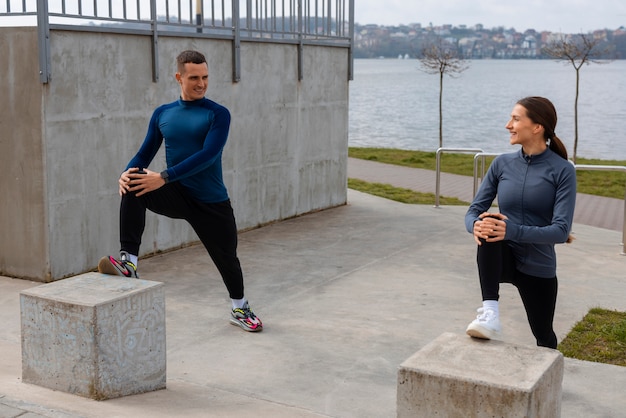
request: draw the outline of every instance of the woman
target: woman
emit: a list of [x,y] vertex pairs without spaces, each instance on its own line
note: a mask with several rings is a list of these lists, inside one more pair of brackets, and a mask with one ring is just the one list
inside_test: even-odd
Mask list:
[[[499,155],[492,163],[484,180],[465,217],[466,227],[478,245],[477,260],[483,303],[476,319],[467,326],[467,334],[473,337],[485,339],[497,338],[501,330],[499,318],[499,283],[511,283],[517,287],[526,311],[529,324],[539,346],[557,348],[557,339],[553,329],[553,321],[557,292],[555,243],[571,242],[570,234],[576,198],[576,169],[567,159],[567,151],[555,132],[557,116],[553,103],[542,97],[528,97],[518,101],[506,126],[510,133],[510,144],[522,146],[518,152]],[[497,195],[499,213],[487,212]]]

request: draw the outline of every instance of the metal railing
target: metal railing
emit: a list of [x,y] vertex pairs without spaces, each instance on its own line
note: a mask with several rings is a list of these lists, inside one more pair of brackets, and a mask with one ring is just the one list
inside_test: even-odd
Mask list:
[[436,152],[436,176],[435,199],[435,207],[439,209],[440,193],[440,184],[441,170],[441,166],[440,159],[441,161],[441,156],[444,152],[467,153],[481,153],[483,149],[459,148],[439,148]]
[[[617,171],[626,172],[626,166],[620,166],[598,165],[574,165],[577,171],[579,170],[600,171]],[[625,187],[624,207],[623,214],[622,242],[622,251],[621,255],[626,255],[626,185]]]
[[[473,167],[473,196],[475,196],[478,190],[478,179],[483,179],[486,172],[486,157],[496,157],[502,153],[490,153],[480,152],[475,154],[474,158]],[[478,174],[478,163],[480,159],[481,166],[480,177]]]
[[[435,203],[435,207],[439,208],[441,163],[440,162],[441,156],[444,152],[467,153],[475,153],[473,165],[473,196],[476,195],[478,188],[478,179],[484,177],[486,170],[486,157],[496,157],[502,153],[488,153],[484,152],[480,149],[460,148],[439,148],[436,153],[436,180]],[[626,166],[592,165],[579,165],[573,164],[576,170],[605,171],[617,171],[626,172]],[[626,255],[626,185],[625,187],[622,235],[622,250],[621,255]],[[481,166],[479,173],[479,162]]]
[[256,41],[274,43],[290,43],[298,46],[298,77],[302,80],[302,46],[307,45],[324,45],[348,48],[349,54],[348,80],[353,80],[354,0],[55,0],[30,0],[0,0],[0,19],[23,20],[37,25],[39,33],[40,65],[40,81],[46,84],[50,79],[49,48],[49,29],[145,34],[153,37],[153,81],[158,81],[158,35],[194,37],[231,40],[233,45],[233,81],[239,81],[241,76],[240,55],[240,41]]

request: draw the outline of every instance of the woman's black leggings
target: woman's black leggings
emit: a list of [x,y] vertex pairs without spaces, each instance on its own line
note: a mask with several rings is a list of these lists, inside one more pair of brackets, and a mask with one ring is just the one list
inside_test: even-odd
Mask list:
[[557,348],[557,339],[553,329],[553,321],[556,303],[558,286],[557,277],[549,278],[544,278],[527,275],[516,269],[512,250],[507,241],[501,241],[490,243],[484,242],[478,247],[477,258],[478,269],[483,300],[499,300],[499,283],[510,283],[517,287],[525,308],[528,320],[533,334],[537,341],[537,345],[552,348]]
[[230,200],[217,203],[203,203],[192,198],[183,186],[177,182],[167,184],[156,190],[138,197],[133,193],[127,193],[122,197],[120,209],[120,234],[121,250],[138,255],[142,237],[145,227],[146,209],[158,214],[173,218],[186,220],[191,225],[206,249],[221,275],[229,293],[231,299],[242,299],[244,295],[243,275],[237,253],[237,228]]

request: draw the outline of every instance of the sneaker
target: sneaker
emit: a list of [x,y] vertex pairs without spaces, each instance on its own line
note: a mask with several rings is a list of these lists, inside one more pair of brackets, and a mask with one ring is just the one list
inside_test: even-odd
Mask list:
[[261,320],[253,313],[247,301],[246,301],[243,308],[236,308],[231,311],[230,323],[239,326],[246,331],[255,332],[262,331],[263,327]]
[[128,260],[128,254],[122,250],[119,261],[112,256],[107,256],[100,259],[98,266],[98,271],[103,274],[123,276],[129,278],[139,278],[136,266],[132,262]]
[[482,339],[498,339],[501,333],[501,326],[497,313],[492,309],[485,309],[481,307],[477,310],[478,314],[475,320],[470,323],[466,330],[466,332],[469,336]]

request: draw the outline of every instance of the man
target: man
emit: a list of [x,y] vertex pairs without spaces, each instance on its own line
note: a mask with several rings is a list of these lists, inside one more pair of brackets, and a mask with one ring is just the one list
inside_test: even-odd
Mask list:
[[[121,250],[119,259],[110,256],[100,259],[99,272],[137,278],[138,253],[145,224],[146,209],[171,218],[184,219],[192,226],[221,274],[232,301],[231,322],[247,331],[261,331],[263,327],[259,318],[255,316],[244,296],[243,276],[237,253],[237,229],[232,207],[223,181],[221,155],[227,139],[230,122],[230,113],[226,108],[204,97],[208,86],[208,65],[203,54],[196,51],[183,51],[177,58],[176,80],[180,84],[181,92],[179,100],[158,107],[152,115],[145,140],[137,153],[130,161],[118,180],[121,199],[120,218],[120,234]],[[159,173],[147,169],[160,147],[165,140],[167,169]]]

